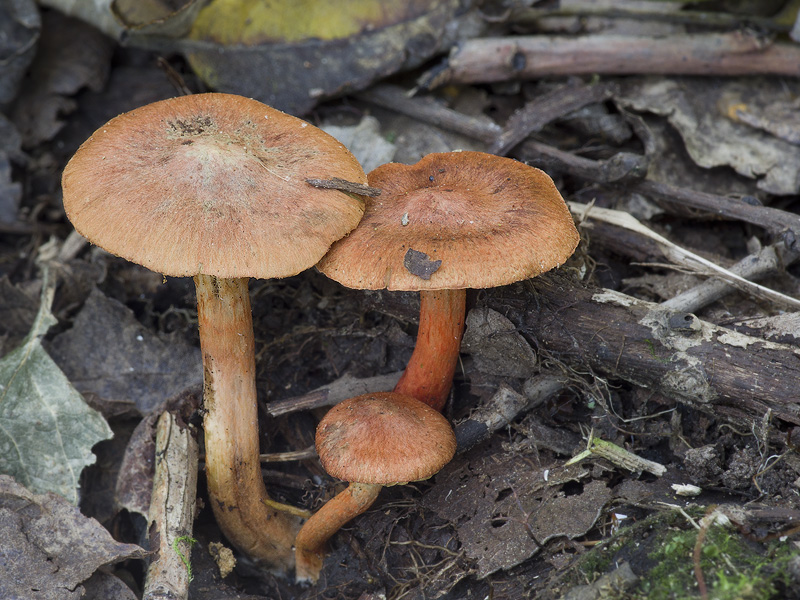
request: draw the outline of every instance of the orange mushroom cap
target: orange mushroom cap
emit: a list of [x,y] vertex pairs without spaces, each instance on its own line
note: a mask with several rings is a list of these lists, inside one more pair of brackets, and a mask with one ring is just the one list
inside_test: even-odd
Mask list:
[[412,397],[392,392],[382,392],[362,395],[341,402],[331,409],[317,426],[316,445],[321,463],[329,474],[345,481],[371,484],[392,485],[427,479],[436,473],[453,458],[456,448],[456,442],[452,427],[440,413]]
[[158,101],[114,118],[88,138],[65,167],[62,181],[65,212],[77,230],[90,241],[112,253],[169,276],[213,275],[220,277],[285,277],[313,266],[334,242],[356,226],[364,210],[363,199],[336,190],[318,189],[306,183],[307,178],[329,179],[337,177],[357,183],[367,182],[361,166],[339,141],[304,121],[245,97],[213,92]]
[[366,210],[361,223],[350,235],[336,243],[317,266],[327,276],[351,288],[402,290],[408,291],[494,287],[533,277],[563,264],[576,248],[580,238],[566,204],[549,176],[542,171],[515,160],[478,152],[431,153],[413,165],[391,163],[380,166],[368,175],[369,185],[382,189],[381,196],[366,199]]

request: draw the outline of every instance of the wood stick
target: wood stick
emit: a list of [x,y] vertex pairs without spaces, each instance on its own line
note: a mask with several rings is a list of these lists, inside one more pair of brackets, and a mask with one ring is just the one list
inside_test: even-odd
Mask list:
[[301,410],[308,410],[325,406],[331,406],[348,398],[372,392],[393,390],[403,371],[361,379],[346,374],[329,384],[316,389],[306,394],[268,403],[265,410],[272,416],[277,416]]
[[734,330],[751,336],[795,346],[800,346],[800,313],[784,313],[766,317],[746,318],[733,320],[727,326]]
[[357,94],[357,98],[415,118],[421,121],[435,124],[445,129],[476,139],[491,143],[502,133],[502,128],[487,117],[483,118],[472,117],[446,107],[430,97],[411,97],[404,89],[394,85],[382,84],[367,89]]
[[530,36],[470,39],[457,46],[444,64],[423,75],[419,83],[422,89],[431,89],[448,84],[484,83],[565,75],[626,75],[637,74],[730,76],[753,75],[800,76],[800,48],[793,44],[772,41],[766,37],[744,31],[726,33],[675,34],[659,38],[649,36],[589,35],[576,37],[556,36]]
[[666,310],[657,305],[614,291],[583,285],[558,272],[533,280],[536,293],[514,290],[488,297],[488,305],[504,314],[525,333],[567,364],[583,370],[587,368],[606,377],[625,380],[745,427],[771,410],[776,418],[800,425],[800,349],[748,336],[705,322],[690,314]]
[[800,310],[800,300],[750,281],[708,259],[678,245],[644,225],[627,212],[603,208],[599,208],[574,202],[568,202],[571,211],[583,219],[597,219],[637,233],[653,240],[658,244],[664,256],[671,262],[704,274],[712,274],[741,289],[748,294],[793,310]]
[[504,156],[515,146],[527,138],[531,134],[539,131],[548,124],[587,105],[603,101],[610,97],[614,86],[607,83],[592,85],[577,85],[569,84],[563,85],[531,100],[509,118],[501,133],[493,142],[487,152]]
[[568,381],[562,374],[543,372],[526,381],[524,395],[518,393],[503,384],[486,404],[480,406],[466,419],[455,426],[458,453],[466,451],[489,438],[496,431],[504,427],[521,414],[535,408],[567,387]]
[[790,23],[783,23],[775,17],[762,17],[755,15],[743,15],[720,12],[692,10],[665,10],[629,9],[610,6],[577,5],[554,8],[542,8],[520,7],[512,9],[507,21],[516,25],[534,26],[547,19],[569,17],[635,20],[670,23],[698,26],[704,28],[715,27],[728,30],[756,26],[760,29],[779,32],[788,32],[791,28]]
[[788,247],[794,247],[800,237],[800,215],[782,210],[757,204],[750,204],[744,201],[649,180],[645,180],[635,185],[635,190],[646,195],[656,197],[665,201],[699,209],[724,218],[739,220],[760,226],[774,235],[781,235]]
[[[730,271],[748,280],[756,281],[779,271],[800,258],[798,252],[786,250],[783,244],[762,247],[759,251],[744,258],[731,267]],[[737,288],[728,282],[713,277],[660,304],[664,308],[681,312],[695,312],[701,308],[721,298]]]
[[154,600],[166,598],[187,599],[191,572],[190,556],[192,543],[192,530],[195,510],[198,464],[198,444],[188,427],[181,427],[173,414],[165,410],[159,418],[156,430],[156,465],[151,502],[148,518],[148,534],[154,554],[147,571],[143,596],[143,600]]

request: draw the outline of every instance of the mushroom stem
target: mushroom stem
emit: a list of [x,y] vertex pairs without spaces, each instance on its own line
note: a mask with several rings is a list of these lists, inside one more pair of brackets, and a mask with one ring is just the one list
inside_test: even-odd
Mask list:
[[258,417],[256,400],[254,338],[247,278],[224,279],[208,275],[196,275],[195,280],[197,292],[199,330],[204,370],[204,418],[206,469],[210,502],[221,530],[231,543],[257,561],[275,570],[291,569],[293,560],[292,545],[299,521],[286,513],[267,507],[262,500],[269,498],[261,475],[259,456]]
[[411,396],[441,412],[445,405],[457,364],[465,321],[466,289],[455,290],[424,290],[420,292],[420,322],[415,348],[405,371],[394,389],[395,392]]
[[303,525],[295,540],[296,554],[296,580],[300,582],[305,581],[316,582],[322,567],[325,554],[325,544],[344,524],[367,510],[377,498],[382,487],[380,484],[350,483],[347,488],[325,504]]

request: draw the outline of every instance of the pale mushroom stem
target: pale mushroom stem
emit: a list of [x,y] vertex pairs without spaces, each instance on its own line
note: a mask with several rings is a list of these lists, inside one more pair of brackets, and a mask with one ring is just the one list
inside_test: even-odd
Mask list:
[[326,542],[347,522],[366,511],[376,500],[383,486],[379,484],[350,483],[348,487],[322,506],[302,527],[295,540],[296,578],[298,582],[308,581],[316,582],[322,569]]
[[411,396],[441,412],[445,405],[458,361],[465,320],[466,289],[456,290],[424,290],[420,292],[420,319],[416,345],[405,371],[393,391]]
[[292,544],[299,524],[297,519],[287,513],[267,507],[263,501],[268,498],[261,474],[259,455],[258,416],[256,400],[254,338],[247,278],[224,279],[206,275],[196,275],[195,280],[197,292],[199,331],[204,370],[204,419],[206,466],[210,502],[221,530],[232,544],[255,560],[274,570],[288,570],[293,562]]

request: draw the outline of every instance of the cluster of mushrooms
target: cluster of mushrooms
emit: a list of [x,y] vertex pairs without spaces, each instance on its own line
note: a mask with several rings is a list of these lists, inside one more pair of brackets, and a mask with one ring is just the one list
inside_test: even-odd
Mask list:
[[[63,171],[64,209],[78,233],[111,253],[171,277],[193,276],[196,285],[200,341],[203,359],[205,459],[209,499],[220,528],[232,545],[269,569],[286,572],[294,567],[297,581],[316,581],[322,567],[326,542],[342,525],[373,504],[382,486],[428,479],[452,459],[456,446],[452,427],[441,414],[456,367],[465,316],[465,289],[499,286],[532,277],[561,265],[574,251],[580,239],[563,199],[547,174],[516,161],[478,152],[431,153],[414,165],[386,164],[366,175],[354,156],[334,138],[306,122],[250,99],[228,94],[208,93],[163,100],[118,116],[96,131],[79,149]],[[421,296],[420,325],[415,349],[403,375],[393,392],[368,394],[347,400],[332,408],[317,427],[316,444],[322,466],[333,476],[349,482],[349,486],[305,522],[270,501],[260,470],[253,327],[248,286],[249,278],[278,278],[294,275],[315,265],[323,273],[350,288],[419,291]],[[381,190],[375,197],[311,185],[308,180],[340,180]]]

